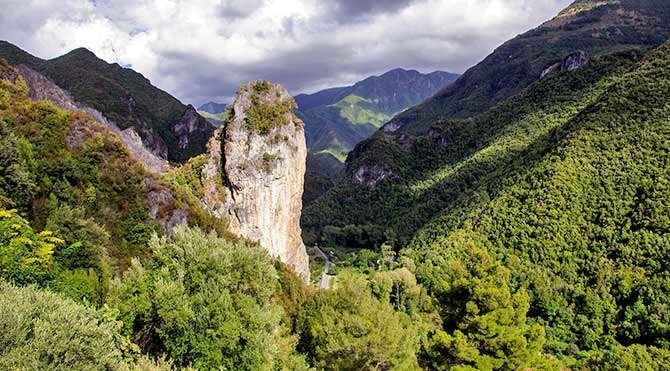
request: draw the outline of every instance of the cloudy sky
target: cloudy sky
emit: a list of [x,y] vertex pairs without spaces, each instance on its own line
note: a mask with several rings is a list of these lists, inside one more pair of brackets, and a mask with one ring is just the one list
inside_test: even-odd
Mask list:
[[424,72],[440,69],[460,73],[483,58],[502,42],[550,18],[573,0],[136,0],[0,0],[0,37],[42,58],[52,58],[78,47],[86,47],[107,61],[129,66],[145,75],[156,85],[188,103],[199,104],[209,100],[228,101],[240,83],[259,78],[280,82],[293,93],[312,92],[322,88],[349,84],[371,75],[397,67],[412,68]]

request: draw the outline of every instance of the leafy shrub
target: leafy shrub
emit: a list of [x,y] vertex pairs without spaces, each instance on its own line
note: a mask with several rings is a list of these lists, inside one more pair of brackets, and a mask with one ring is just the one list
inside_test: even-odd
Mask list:
[[510,287],[511,272],[489,255],[487,251],[476,243],[461,236],[453,237],[452,245],[445,246],[431,255],[432,264],[427,264],[418,268],[418,273],[437,301],[437,309],[442,319],[442,329],[434,332],[431,337],[432,344],[428,351],[431,365],[437,369],[468,370],[560,369],[561,364],[542,353],[545,340],[545,332],[543,326],[527,324],[526,315],[529,308],[529,295],[522,289],[514,293]]
[[295,104],[292,100],[279,103],[269,103],[261,102],[257,96],[252,95],[250,107],[245,111],[246,118],[245,123],[245,127],[262,135],[266,135],[275,127],[287,125],[291,122],[292,117],[291,112],[294,108]]
[[253,90],[256,93],[265,93],[269,91],[271,87],[270,83],[268,81],[262,80],[260,81],[256,81],[252,84]]
[[4,282],[0,282],[0,357],[0,370],[51,370],[55,371],[84,370],[101,370],[120,371],[129,369],[117,344],[116,323],[102,319],[100,314],[55,294],[31,288],[18,288]]
[[92,219],[86,217],[84,211],[79,208],[74,208],[64,205],[53,211],[49,216],[47,220],[46,228],[52,232],[64,241],[65,248],[61,249],[56,252],[55,257],[59,264],[64,268],[70,269],[83,268],[93,268],[102,273],[105,268],[106,260],[106,249],[110,243],[108,233]]
[[[39,370],[62,371],[79,370],[134,371],[176,371],[171,361],[162,359],[152,360],[146,356],[133,353],[126,339],[118,333],[119,325],[108,312],[92,310],[56,294],[30,287],[19,288],[0,280],[0,360],[0,369],[10,371]],[[183,371],[194,371],[189,368]]]
[[277,273],[265,251],[257,246],[242,242],[234,243],[218,237],[214,233],[206,234],[200,230],[178,227],[174,229],[174,239],[153,237],[150,243],[156,262],[145,266],[134,260],[122,283],[118,282],[109,303],[118,308],[128,334],[132,333],[140,346],[158,353],[166,352],[177,365],[190,365],[201,370],[233,369],[238,370],[266,370],[272,368],[277,359],[288,355],[280,354],[281,334],[281,309],[271,300],[277,285]]
[[373,295],[365,277],[345,272],[339,275],[336,289],[321,291],[310,297],[298,319],[298,327],[301,333],[300,349],[307,354],[315,367],[325,370],[407,370],[419,370],[416,354],[419,345],[417,330],[407,315],[395,312],[389,303],[379,301]]
[[[4,120],[0,119],[0,195],[11,198],[23,210],[27,209],[30,202],[35,194],[35,178],[31,172],[25,151],[21,150],[21,144],[19,139],[7,126]],[[25,142],[23,147],[25,148]]]
[[29,223],[18,214],[17,210],[7,210],[0,208],[0,278],[14,282],[18,284],[39,283],[47,281],[52,273],[52,259],[56,246],[61,244],[63,240],[53,237],[52,231],[34,232]]

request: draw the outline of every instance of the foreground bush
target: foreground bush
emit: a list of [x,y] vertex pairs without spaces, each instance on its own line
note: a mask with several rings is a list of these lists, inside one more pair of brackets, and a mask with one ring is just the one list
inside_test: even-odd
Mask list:
[[347,272],[339,275],[336,289],[323,291],[311,296],[298,320],[298,326],[301,332],[301,349],[309,355],[313,365],[323,370],[357,370],[361,371],[394,370],[410,371],[419,369],[416,354],[418,343],[417,331],[409,316],[403,313],[395,312],[392,305],[378,300],[373,294],[365,277]]
[[176,227],[173,239],[155,237],[149,242],[155,258],[150,264],[142,264],[136,259],[122,281],[115,285],[109,304],[118,308],[127,331],[141,348],[155,354],[166,354],[179,366],[191,365],[200,370],[268,370],[278,367],[279,360],[285,358],[290,349],[282,351],[279,345],[284,343],[281,325],[282,309],[274,300],[273,295],[278,285],[278,275],[267,253],[258,246],[243,242],[235,243],[219,237],[215,233],[207,234],[198,229]]
[[128,370],[123,355],[117,344],[116,331],[114,322],[104,320],[95,310],[87,308],[67,299],[62,298],[56,294],[29,287],[25,288],[17,288],[5,282],[0,282],[0,369],[5,370]]
[[92,370],[117,371],[177,371],[171,361],[163,359],[154,360],[135,353],[126,339],[118,333],[118,323],[103,312],[89,308],[51,292],[33,287],[16,287],[4,281],[0,281],[0,370],[7,371],[43,370],[55,371]]

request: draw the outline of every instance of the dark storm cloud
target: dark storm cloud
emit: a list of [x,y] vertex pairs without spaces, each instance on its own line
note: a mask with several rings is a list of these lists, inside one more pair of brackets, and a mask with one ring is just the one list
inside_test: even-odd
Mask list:
[[411,4],[421,0],[336,0],[330,2],[331,5],[339,21],[346,22],[346,21],[355,20],[382,13],[391,13],[407,7]]
[[246,0],[242,1],[236,0],[224,0],[221,4],[219,8],[219,12],[223,17],[228,18],[241,18],[246,17],[252,14],[252,13],[263,5],[264,0]]
[[199,104],[207,100],[229,100],[241,84],[254,79],[267,79],[284,84],[292,93],[311,92],[321,88],[351,84],[365,77],[398,67],[411,68],[427,72],[439,69],[460,73],[488,54],[502,42],[550,17],[572,0],[331,0],[180,0],[166,1],[144,0],[101,0],[94,3],[86,0],[5,0],[14,11],[0,13],[0,39],[6,39],[41,57],[54,57],[80,46],[87,47],[105,60],[131,66],[156,84],[187,103]]
[[[472,56],[465,54],[449,53],[449,67],[445,68],[443,63],[446,58],[443,52],[454,48],[467,49],[470,42],[484,42],[476,37],[465,39],[444,36],[427,35],[419,39],[414,37],[407,40],[395,38],[371,48],[355,43],[348,45],[339,45],[326,38],[303,44],[298,51],[278,51],[255,63],[228,63],[224,65],[215,59],[182,52],[175,52],[162,54],[164,62],[157,71],[159,75],[169,75],[180,81],[189,81],[179,90],[178,96],[190,97],[191,101],[201,103],[215,98],[219,100],[229,100],[241,84],[256,79],[265,79],[280,83],[293,93],[310,92],[316,89],[352,83],[373,74],[379,74],[396,67],[413,68],[428,72],[440,69],[448,69],[454,71],[462,71],[472,64]],[[398,47],[403,51],[399,54]]]

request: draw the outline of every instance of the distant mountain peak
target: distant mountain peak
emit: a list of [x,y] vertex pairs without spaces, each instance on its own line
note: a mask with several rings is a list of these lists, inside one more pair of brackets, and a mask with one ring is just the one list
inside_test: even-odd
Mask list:
[[67,59],[65,60],[72,59],[81,61],[94,62],[102,62],[107,63],[107,62],[98,57],[95,53],[88,49],[84,47],[81,47],[74,49],[67,53],[55,59]]
[[198,111],[211,113],[212,114],[220,114],[224,112],[226,108],[227,104],[225,103],[218,103],[211,101],[201,105],[198,107]]
[[373,133],[393,115],[421,102],[456,79],[458,75],[440,71],[424,74],[414,69],[396,68],[377,76],[371,76],[350,86],[323,90],[314,94],[295,96],[299,109],[298,114],[306,124],[306,131],[309,154],[308,159],[308,170],[332,177],[338,174],[349,151],[359,142]]
[[380,76],[384,76],[394,74],[421,74],[420,72],[415,69],[408,69],[400,68],[397,68],[390,70]]
[[65,54],[68,55],[88,55],[93,56],[97,58],[97,56],[89,49],[85,47],[79,47],[72,50],[68,53]]

